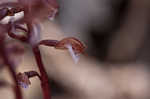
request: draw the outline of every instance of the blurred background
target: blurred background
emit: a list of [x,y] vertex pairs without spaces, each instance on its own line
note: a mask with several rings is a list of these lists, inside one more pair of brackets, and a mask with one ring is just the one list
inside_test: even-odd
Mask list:
[[[87,47],[85,52],[86,54],[80,56],[80,61],[76,64],[74,63],[68,51],[63,51],[43,46],[40,47],[42,54],[43,61],[49,76],[49,82],[51,87],[52,99],[150,99],[150,79],[150,71],[149,64],[150,62],[149,31],[150,24],[149,26],[150,18],[149,14],[150,6],[150,0],[64,0],[58,0],[60,7],[59,12],[55,20],[51,21],[47,20],[41,23],[42,31],[41,35],[41,39],[53,39],[60,40],[66,37],[75,37],[79,39],[84,42]],[[38,71],[33,55],[30,48],[26,44],[26,51],[17,69],[18,72],[24,72],[32,70]],[[36,78],[31,79],[31,84],[28,89],[22,89],[25,99],[42,99],[42,95],[40,85],[40,81]],[[0,96],[9,99],[13,99],[14,96],[10,89],[4,88],[0,90]],[[5,79],[11,82],[8,71],[4,69],[1,74],[0,78]]]

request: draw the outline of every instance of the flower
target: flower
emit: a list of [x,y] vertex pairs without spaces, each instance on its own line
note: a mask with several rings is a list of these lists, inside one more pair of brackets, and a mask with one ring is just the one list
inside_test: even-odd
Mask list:
[[18,73],[17,76],[18,84],[23,88],[28,88],[28,87],[31,83],[28,76],[24,73]]
[[85,48],[85,46],[82,42],[77,39],[73,37],[69,37],[65,38],[59,41],[55,46],[56,49],[68,49],[68,47],[66,45],[70,44],[71,45],[73,50],[75,53],[75,54],[79,54],[84,52]]
[[77,63],[79,59],[79,55],[83,53],[85,49],[85,45],[77,39],[73,37],[68,37],[66,38],[65,38],[59,41],[55,40],[43,40],[38,43],[38,45],[44,45],[54,47],[54,48],[63,50],[68,49],[68,50],[70,53],[72,57],[75,62],[76,63]]
[[19,5],[20,4],[24,7],[25,13],[25,19],[28,18],[33,19],[35,18],[38,19],[36,18],[40,19],[50,16],[54,17],[57,12],[58,8],[58,4],[56,0],[17,0],[19,1]]
[[59,41],[55,46],[56,49],[68,49],[68,50],[70,53],[72,57],[75,62],[76,63],[77,63],[79,59],[79,55],[83,53],[85,49],[85,45],[77,39],[73,37],[67,37],[69,38],[65,38]]

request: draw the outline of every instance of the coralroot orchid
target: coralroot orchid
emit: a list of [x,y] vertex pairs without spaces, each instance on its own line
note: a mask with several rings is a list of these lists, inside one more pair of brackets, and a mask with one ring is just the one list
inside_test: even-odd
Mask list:
[[53,47],[57,49],[66,50],[68,50],[70,53],[72,57],[75,62],[76,63],[77,63],[79,59],[79,55],[83,53],[85,49],[85,45],[82,45],[84,44],[77,39],[73,37],[67,37],[69,38],[65,38],[59,41],[55,40],[43,40],[38,44],[40,45],[44,45]]
[[35,71],[27,71],[29,72],[19,73],[17,75],[18,83],[21,87],[25,88],[29,88],[28,87],[31,83],[29,79],[32,77],[36,77],[35,76],[39,77],[39,79],[41,79],[40,75]]
[[[44,99],[51,99],[50,89],[48,82],[48,76],[43,63],[40,50],[39,47],[40,45],[44,45],[48,46],[53,47],[56,49],[64,50],[68,50],[71,54],[76,63],[78,60],[78,55],[83,53],[85,49],[85,46],[77,39],[73,37],[68,37],[61,40],[45,40],[39,41],[40,39],[40,25],[39,25],[42,21],[43,19],[47,18],[53,19],[57,13],[58,11],[58,3],[54,0],[19,0],[16,2],[11,2],[1,3],[0,6],[0,58],[0,65],[4,65],[0,67],[0,68],[6,66],[8,67],[9,72],[10,72],[14,82],[15,82],[15,85],[12,85],[15,92],[16,99],[23,99],[22,94],[22,93],[19,86],[18,85],[22,86],[23,88],[27,88],[31,83],[29,79],[33,77],[37,76],[41,82],[41,86],[43,94]],[[18,73],[16,76],[16,65],[14,62],[17,58],[13,58],[13,56],[18,55],[23,55],[25,50],[23,44],[13,43],[12,39],[19,40],[20,42],[28,44],[32,49],[38,69],[39,69],[40,73],[38,73],[35,71],[30,71],[22,73]],[[1,22],[5,17],[9,16],[13,16],[17,13],[19,13],[20,12],[24,12],[24,16],[19,19],[15,19],[11,18],[8,23],[2,24]],[[0,82],[0,85],[4,84],[2,83]],[[12,38],[11,40],[9,39]]]
[[68,46],[66,45],[71,45],[75,53],[76,54],[83,53],[85,49],[85,46],[77,39],[73,37],[67,37],[69,38],[65,38],[59,41],[55,46],[56,49],[68,49]]
[[19,85],[24,88],[28,88],[28,87],[31,83],[28,77],[25,73],[20,73],[17,75],[18,83]]
[[71,37],[67,38],[66,38],[58,42],[55,47],[57,49],[68,49],[68,50],[70,53],[72,57],[75,62],[76,63],[77,63],[79,59],[79,55],[84,52],[85,47],[80,41],[75,38]]

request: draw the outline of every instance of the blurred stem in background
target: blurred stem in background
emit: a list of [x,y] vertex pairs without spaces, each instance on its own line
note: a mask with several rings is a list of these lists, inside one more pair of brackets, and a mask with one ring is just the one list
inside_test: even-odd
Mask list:
[[109,47],[108,52],[107,60],[115,62],[119,62],[123,61],[124,62],[131,61],[135,61],[138,54],[143,44],[148,32],[149,28],[148,24],[149,22],[149,5],[150,5],[148,0],[130,0],[129,2],[129,6],[125,15],[125,19],[121,21],[123,22],[120,28],[114,36],[112,36],[111,43]]

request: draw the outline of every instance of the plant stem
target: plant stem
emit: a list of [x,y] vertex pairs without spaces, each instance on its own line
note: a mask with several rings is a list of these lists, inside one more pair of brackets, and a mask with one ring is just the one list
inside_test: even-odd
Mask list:
[[34,47],[33,46],[32,50],[34,54],[36,62],[38,66],[41,76],[41,86],[43,91],[44,99],[51,99],[50,89],[48,88],[50,88],[48,82],[48,76],[44,67],[42,60],[40,51],[38,46]]
[[6,65],[7,67],[8,65],[8,69],[11,74],[12,77],[15,83],[15,88],[14,86],[15,90],[15,95],[16,99],[23,99],[21,90],[19,86],[18,85],[17,79],[15,71],[14,67],[15,68],[14,64],[12,63],[11,62],[9,59],[7,52],[5,50],[4,41],[1,40],[0,42],[1,48],[0,46],[0,51]]

